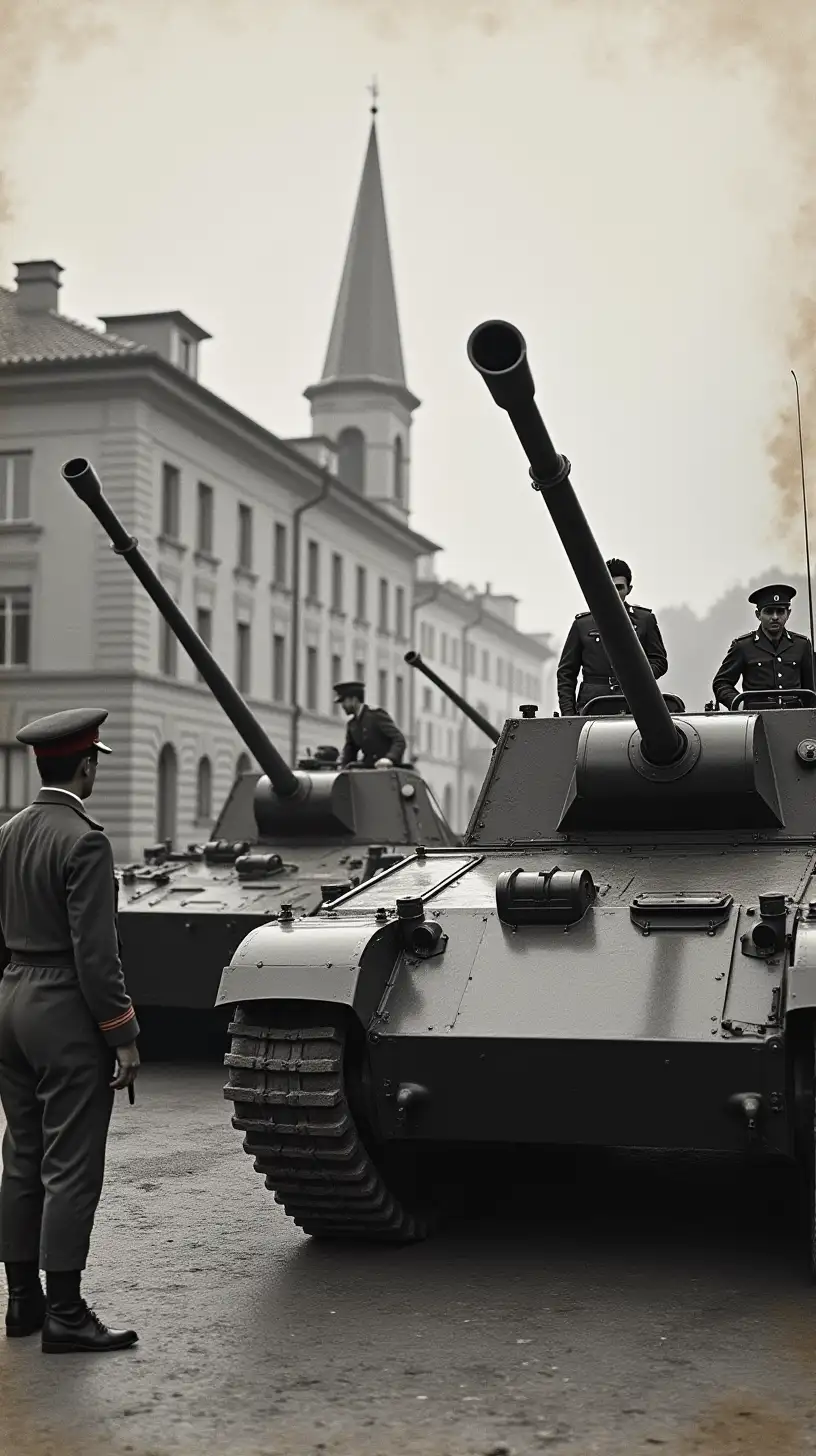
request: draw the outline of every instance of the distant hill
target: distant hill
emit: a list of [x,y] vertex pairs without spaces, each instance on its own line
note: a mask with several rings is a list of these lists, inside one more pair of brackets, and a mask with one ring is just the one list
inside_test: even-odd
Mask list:
[[787,582],[796,588],[798,594],[792,603],[790,629],[809,635],[809,625],[806,578],[773,566],[743,586],[734,587],[715,603],[706,616],[699,618],[688,606],[664,607],[657,613],[669,660],[668,672],[660,681],[661,690],[681,696],[688,711],[700,711],[713,696],[712,681],[732,639],[752,629],[756,624],[754,608],[746,599],[758,586],[775,581]]

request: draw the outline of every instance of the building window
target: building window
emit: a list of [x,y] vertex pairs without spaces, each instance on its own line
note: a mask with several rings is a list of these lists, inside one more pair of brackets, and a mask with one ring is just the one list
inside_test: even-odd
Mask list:
[[251,772],[251,761],[249,755],[245,752],[241,752],[237,758],[235,770],[236,778],[244,774]]
[[236,685],[240,693],[246,694],[250,693],[251,663],[251,630],[249,622],[237,622],[236,627]]
[[468,642],[466,645],[466,671],[470,675],[475,674],[476,656],[476,650],[474,644]]
[[29,589],[7,591],[0,591],[0,667],[8,667],[30,666],[31,643],[31,597]]
[[455,669],[459,668],[460,659],[459,642],[458,638],[454,636],[452,639],[452,665]]
[[404,466],[403,445],[401,437],[397,435],[393,447],[393,488],[394,500],[399,503],[403,503],[404,495]]
[[489,654],[487,650],[482,650],[481,657],[481,677],[486,682],[490,680],[489,661]]
[[378,706],[387,708],[388,678],[387,671],[381,669],[378,672],[378,691],[379,699]]
[[196,821],[200,823],[207,822],[212,819],[212,766],[209,757],[203,756],[199,761],[197,769],[196,794]]
[[362,660],[357,660],[355,663],[355,681],[363,683],[365,686],[366,670],[366,663]]
[[356,619],[361,622],[367,621],[367,573],[364,567],[358,566],[356,569]]
[[318,689],[318,652],[316,647],[310,645],[306,650],[306,702],[307,710],[317,711]]
[[429,754],[433,754],[434,741],[433,728],[433,724],[429,719],[426,723],[426,735],[427,751]]
[[339,613],[343,611],[344,590],[343,559],[339,553],[332,553],[331,601],[332,610]]
[[177,830],[177,757],[172,744],[166,743],[161,750],[158,761],[157,788],[157,839],[161,842],[168,842],[172,845],[175,841]]
[[501,657],[497,657],[497,663],[496,667],[497,671],[496,680],[499,687],[504,687],[504,681],[505,675],[504,670],[505,666],[504,661]]
[[161,530],[161,535],[176,542],[180,539],[180,471],[176,466],[165,462],[162,467]]
[[197,517],[196,548],[198,552],[212,555],[214,534],[213,527],[214,493],[212,487],[203,482],[198,482],[197,497]]
[[337,442],[337,470],[339,479],[353,490],[361,494],[365,494],[365,441],[362,431],[355,427],[348,427],[340,432]]
[[319,580],[319,547],[317,541],[309,540],[307,544],[307,588],[306,595],[308,600],[315,602],[320,601]]
[[440,651],[441,661],[443,665],[447,665],[448,640],[448,636],[446,632],[440,632]]
[[273,533],[273,583],[284,588],[288,581],[288,533],[286,524],[275,522]]
[[405,640],[405,588],[397,585],[395,593],[395,632],[398,640]]
[[449,824],[451,823],[453,814],[453,790],[451,784],[446,784],[444,789],[443,798],[443,810],[445,817]]
[[388,581],[384,578],[380,578],[379,583],[379,630],[382,632],[388,632],[388,608],[389,604],[388,591]]
[[284,635],[275,633],[272,640],[272,697],[275,702],[283,702],[286,696],[285,671],[286,644]]
[[424,711],[429,713],[433,711],[432,694],[432,689],[429,687],[423,687],[423,699],[422,706]]
[[28,521],[31,517],[30,494],[31,452],[0,454],[0,522],[5,523]]
[[429,658],[434,658],[436,649],[436,638],[435,629],[432,625],[428,624],[427,631],[427,654]]
[[26,806],[28,799],[28,754],[26,748],[16,745],[0,745],[0,809],[4,812],[14,812]]
[[161,618],[159,623],[160,639],[160,672],[164,675],[170,677],[177,677],[178,649],[178,642],[174,633],[165,619]]
[[238,509],[238,567],[251,572],[253,559],[252,540],[253,535],[252,524],[252,508],[244,504],[239,504]]
[[[210,651],[212,648],[212,624],[213,616],[212,609],[208,607],[196,607],[196,631],[204,644]],[[197,669],[196,675],[197,681],[201,682],[205,681]]]
[[[332,686],[342,680],[343,673],[342,666],[342,658],[340,654],[333,654],[331,660],[331,666]],[[333,711],[336,716],[340,714],[341,710],[340,703],[334,700],[333,707]]]
[[447,731],[447,755],[449,760],[453,760],[454,756],[453,737],[453,730],[449,728]]
[[404,681],[402,675],[396,675],[394,682],[394,711],[396,722],[401,727],[405,709],[404,696]]

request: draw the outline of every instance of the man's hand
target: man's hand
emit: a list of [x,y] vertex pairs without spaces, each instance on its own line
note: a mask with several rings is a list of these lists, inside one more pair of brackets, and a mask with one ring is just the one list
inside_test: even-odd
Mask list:
[[120,1090],[133,1084],[137,1076],[140,1064],[140,1059],[136,1041],[122,1045],[115,1049],[117,1064],[116,1075],[109,1085],[116,1090]]
[[377,760],[375,764],[375,768],[389,768],[393,767],[393,763],[391,759],[387,757],[384,757]]

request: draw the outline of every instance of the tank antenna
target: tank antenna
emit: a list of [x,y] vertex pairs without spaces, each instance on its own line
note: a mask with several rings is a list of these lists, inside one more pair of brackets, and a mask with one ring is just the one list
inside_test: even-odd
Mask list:
[[803,506],[803,516],[809,612],[810,639],[812,655],[814,652],[814,623],[812,582],[810,561],[808,513],[802,427],[799,384],[795,371],[791,368],[791,373],[794,380],[796,393],[798,430]]

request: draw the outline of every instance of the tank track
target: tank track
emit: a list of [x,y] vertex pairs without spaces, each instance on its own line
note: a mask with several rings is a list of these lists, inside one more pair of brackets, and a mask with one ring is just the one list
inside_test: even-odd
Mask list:
[[289,1217],[308,1235],[336,1239],[347,1238],[400,1243],[414,1242],[427,1236],[429,1223],[402,1203],[366,1147],[351,1111],[345,1083],[346,1032],[344,1025],[305,1026],[300,1023],[307,1006],[289,1010],[277,1006],[274,1026],[251,1024],[240,1006],[229,1026],[232,1050],[223,1057],[230,1074],[223,1095],[235,1104],[232,1126],[245,1133],[243,1147]]

